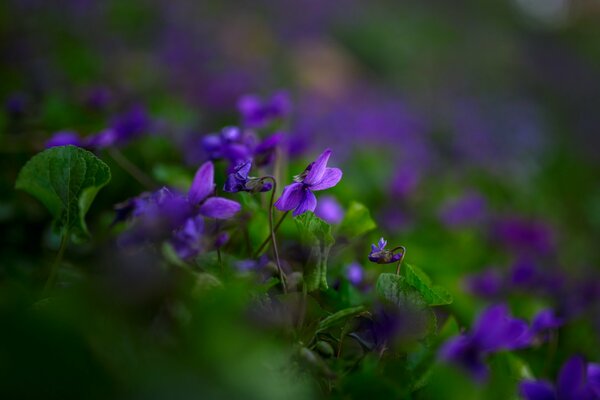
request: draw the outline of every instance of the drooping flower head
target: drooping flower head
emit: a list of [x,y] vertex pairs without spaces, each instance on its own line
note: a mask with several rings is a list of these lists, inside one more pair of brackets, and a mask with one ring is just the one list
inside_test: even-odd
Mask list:
[[403,254],[403,249],[398,254],[384,248],[387,246],[387,241],[383,237],[378,241],[377,245],[373,244],[371,246],[371,251],[368,257],[370,261],[379,264],[386,264],[398,262],[402,258]]
[[327,163],[331,155],[331,150],[327,149],[299,175],[293,178],[295,182],[285,187],[281,196],[275,203],[275,207],[281,211],[293,211],[294,216],[302,214],[308,211],[314,211],[317,205],[317,200],[313,192],[314,191],[324,190],[335,186],[342,179],[342,171],[337,168],[328,168]]
[[600,364],[590,363],[586,364],[583,358],[579,356],[573,356],[564,364],[559,373],[556,385],[544,380],[525,380],[521,382],[519,390],[524,399],[529,400],[589,400],[600,399]]
[[251,193],[264,192],[271,190],[272,186],[272,182],[264,182],[259,178],[253,177],[249,177],[249,173],[252,165],[251,161],[246,161],[235,167],[233,172],[229,174],[225,183],[223,191],[233,193],[242,191]]
[[531,345],[531,333],[526,322],[512,317],[507,307],[501,304],[489,307],[483,311],[477,320],[471,332],[452,338],[443,345],[440,351],[441,358],[462,368],[475,379],[481,381],[487,377],[487,368],[485,364],[485,356],[498,351],[519,349]]

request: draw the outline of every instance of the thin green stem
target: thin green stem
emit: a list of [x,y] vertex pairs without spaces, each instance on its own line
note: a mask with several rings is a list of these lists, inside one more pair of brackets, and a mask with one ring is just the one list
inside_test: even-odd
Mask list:
[[109,154],[119,166],[143,186],[151,190],[155,189],[157,186],[155,182],[147,175],[126,157],[115,147],[109,147],[107,150]]
[[43,297],[46,297],[47,295],[52,289],[55,283],[58,270],[63,258],[64,253],[67,247],[69,238],[69,232],[64,232],[62,236],[59,249],[56,257],[51,267],[49,275],[43,289]]
[[[262,251],[272,238],[269,235],[262,243],[257,250],[254,255],[254,258],[257,258],[262,252]],[[276,233],[283,222],[286,216],[288,215],[289,211],[286,211],[280,218],[273,230],[274,233]],[[273,193],[275,193],[274,190]],[[274,194],[271,195],[274,196]]]
[[396,275],[399,275],[400,273],[401,266],[406,253],[406,248],[403,246],[398,246],[391,250],[392,253],[397,250],[401,249],[402,251],[402,253],[401,257],[398,262],[396,270]]
[[287,289],[286,278],[280,263],[279,255],[275,232],[273,224],[273,211],[274,197],[276,192],[277,184],[276,179],[271,176],[267,176],[262,178],[264,180],[271,180],[273,184],[269,204],[269,222],[270,236],[272,244],[272,247],[280,279],[284,293],[287,293]]

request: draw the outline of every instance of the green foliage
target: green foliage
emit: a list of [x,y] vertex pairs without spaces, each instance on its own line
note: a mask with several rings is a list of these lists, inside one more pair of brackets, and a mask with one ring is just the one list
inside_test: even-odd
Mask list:
[[327,279],[327,263],[330,250],[335,241],[331,233],[331,226],[324,221],[317,217],[311,212],[307,212],[295,218],[296,225],[300,233],[302,243],[310,248],[310,254],[304,270],[304,281],[309,292],[319,289],[324,290],[328,288]]
[[360,314],[365,311],[365,306],[357,306],[340,310],[329,316],[320,321],[317,329],[317,333],[320,332],[325,331],[345,321],[349,318],[353,317]]
[[407,264],[405,266],[405,278],[407,283],[419,291],[419,292],[430,306],[434,306],[447,305],[453,303],[453,296],[444,288],[437,285],[433,285],[428,275],[418,267]]
[[362,235],[376,228],[376,224],[373,220],[367,207],[361,203],[355,202],[350,203],[340,227],[340,234],[350,237],[354,237]]
[[75,146],[70,145],[51,148],[39,153],[29,160],[21,170],[18,176],[15,187],[25,191],[35,197],[46,206],[54,218],[53,226],[56,232],[61,234],[70,233],[75,241],[82,241],[89,238],[89,233],[84,218],[98,191],[110,181],[111,177],[110,170],[107,165],[90,152]]
[[168,186],[176,188],[186,192],[192,183],[192,177],[186,168],[176,165],[157,164],[152,170],[154,178],[159,182]]

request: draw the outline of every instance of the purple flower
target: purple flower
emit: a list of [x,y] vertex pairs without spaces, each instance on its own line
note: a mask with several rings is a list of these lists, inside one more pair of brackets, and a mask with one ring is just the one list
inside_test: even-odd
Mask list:
[[532,337],[537,338],[542,341],[547,341],[549,336],[550,331],[557,329],[564,324],[563,319],[556,316],[553,310],[549,309],[545,309],[536,314],[532,322],[530,330]]
[[138,137],[147,132],[151,125],[151,120],[145,108],[139,105],[135,106],[125,113],[117,116],[111,122],[110,127],[114,132],[117,144],[125,143],[130,140]]
[[497,269],[493,268],[489,268],[479,273],[475,274],[466,277],[465,282],[468,291],[474,295],[486,298],[498,296],[504,288],[504,279]]
[[600,364],[590,363],[586,366],[584,359],[579,356],[573,356],[562,366],[555,386],[548,381],[538,380],[525,380],[520,383],[520,394],[527,400],[587,400],[600,399]]
[[521,253],[544,255],[549,255],[554,251],[555,247],[554,231],[547,225],[540,221],[531,221],[517,217],[509,217],[496,222],[492,232],[495,239],[509,248]]
[[277,148],[283,140],[284,136],[283,132],[278,132],[266,138],[256,146],[253,152],[253,156],[255,164],[259,167],[271,164],[275,158]]
[[477,193],[468,193],[460,198],[445,204],[440,211],[440,219],[448,228],[455,228],[473,226],[484,221],[487,214],[486,199]]
[[118,139],[117,134],[115,130],[111,128],[108,128],[100,132],[90,136],[86,138],[85,143],[85,147],[92,149],[103,149],[112,146],[116,144]]
[[226,159],[234,166],[242,162],[251,160],[255,143],[255,137],[249,132],[244,131],[236,127],[224,127],[219,134],[212,134],[205,136],[202,140],[202,147],[208,155],[211,160],[215,160]]
[[504,350],[513,350],[528,346],[531,342],[531,337],[528,325],[525,321],[511,317],[508,308],[504,305],[496,305],[489,307],[482,312],[470,333],[460,335],[452,338],[443,345],[440,351],[441,358],[459,366],[469,373],[475,380],[484,380],[487,376],[487,369],[484,362],[486,356],[492,353]]
[[251,161],[246,161],[235,167],[233,172],[229,174],[224,185],[223,191],[233,193],[242,191],[251,193],[264,192],[271,190],[273,184],[269,182],[264,183],[262,179],[248,176],[252,165]]
[[377,245],[373,244],[371,246],[371,251],[368,257],[370,261],[379,264],[387,264],[397,262],[402,258],[404,252],[396,253],[392,251],[385,249],[387,242],[383,237],[378,241]]
[[257,96],[253,95],[242,96],[238,102],[238,109],[242,116],[244,125],[248,127],[256,128],[260,128],[265,126],[275,119],[284,117],[289,114],[291,107],[291,102],[288,93],[283,90],[274,94],[270,99],[264,100]]
[[201,241],[204,228],[204,219],[200,216],[195,216],[197,217],[188,218],[181,227],[174,232],[170,241],[178,256],[184,260],[196,256],[202,249],[202,243]]
[[82,146],[82,141],[80,137],[76,132],[70,131],[58,131],[46,142],[45,147],[48,148],[67,145]]
[[315,215],[330,224],[336,224],[341,222],[344,216],[344,211],[341,206],[333,196],[323,196],[319,201],[317,206],[315,210]]
[[346,267],[346,276],[348,280],[352,285],[357,286],[361,284],[364,279],[364,269],[359,263],[355,262]]
[[187,197],[190,204],[197,209],[198,213],[206,217],[221,219],[227,219],[233,217],[241,208],[240,204],[234,201],[220,197],[213,197],[215,188],[214,179],[214,166],[212,162],[208,161],[199,167],[194,178]]
[[312,163],[306,168],[304,172],[294,178],[295,182],[285,187],[281,196],[275,203],[275,207],[281,211],[289,211],[294,210],[293,215],[296,216],[304,213],[308,211],[314,211],[317,205],[317,200],[313,192],[330,188],[335,186],[342,179],[342,171],[337,168],[327,168],[327,163],[331,154],[331,150],[327,149]]

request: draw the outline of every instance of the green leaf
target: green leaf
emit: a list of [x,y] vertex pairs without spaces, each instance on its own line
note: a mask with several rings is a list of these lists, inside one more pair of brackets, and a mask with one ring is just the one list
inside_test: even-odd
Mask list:
[[327,263],[330,250],[335,241],[331,233],[331,226],[324,221],[317,217],[311,212],[307,212],[295,218],[296,225],[300,233],[301,240],[305,245],[310,247],[310,254],[304,270],[304,281],[308,291],[313,291],[319,289],[325,290],[328,288],[327,279]]
[[325,318],[319,322],[317,329],[317,333],[327,330],[351,317],[353,317],[365,311],[365,307],[363,305],[354,307],[343,309]]
[[399,311],[406,319],[411,321],[411,329],[416,338],[422,339],[436,331],[436,320],[435,315],[419,291],[407,283],[405,277],[390,273],[381,273],[376,284],[376,294],[383,300],[389,304],[395,305]]
[[427,274],[417,267],[406,264],[405,267],[405,272],[406,282],[413,287],[418,290],[430,306],[435,306],[451,304],[453,301],[453,297],[445,288],[436,285],[432,285],[431,280]]
[[354,237],[362,235],[376,228],[376,224],[371,217],[368,208],[362,204],[357,202],[352,202],[348,208],[340,227],[340,233],[349,237]]
[[110,181],[111,176],[109,167],[92,153],[79,147],[68,145],[48,149],[36,155],[27,162],[18,175],[15,187],[25,191],[35,197],[46,206],[54,218],[54,228],[57,233],[62,234],[69,232],[75,241],[82,241],[88,239],[89,235],[84,218],[98,191]]

